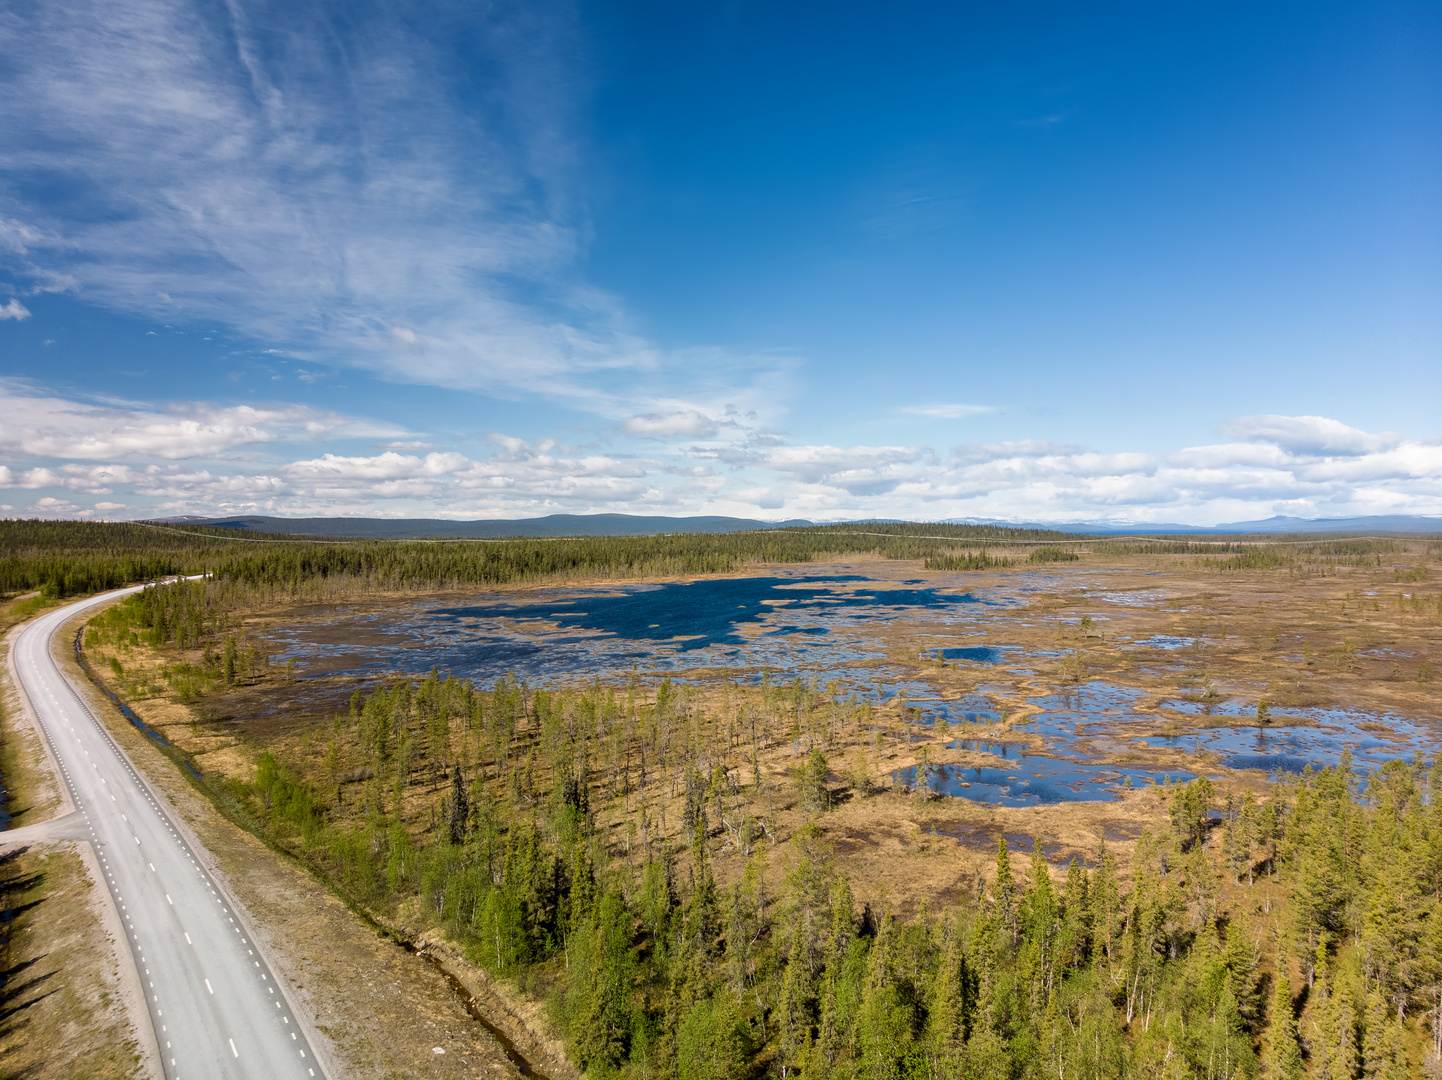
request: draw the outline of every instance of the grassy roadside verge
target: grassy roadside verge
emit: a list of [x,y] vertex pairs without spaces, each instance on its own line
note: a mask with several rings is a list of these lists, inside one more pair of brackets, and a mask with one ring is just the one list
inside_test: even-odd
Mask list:
[[[96,713],[150,784],[171,804],[173,814],[252,921],[252,933],[263,945],[295,995],[300,1012],[315,1019],[318,1050],[328,1045],[336,1077],[474,1077],[479,1062],[489,1076],[519,1075],[501,1048],[467,1012],[467,1000],[453,992],[444,975],[404,947],[406,936],[341,895],[328,879],[266,836],[263,828],[217,777],[188,769],[186,752],[159,742],[125,719],[106,693],[126,689],[104,678],[106,667],[86,678],[74,656],[74,626],[55,650]],[[149,702],[132,703],[143,723],[151,719]],[[526,1032],[503,1032],[526,1053]],[[541,1070],[555,1080],[562,1076],[540,1057]]]
[[[118,958],[105,928],[100,906],[109,900],[99,893],[78,847],[64,842],[32,845],[0,852],[0,1016],[0,1073],[6,1076],[126,1078],[141,1074],[141,1055],[136,1032],[124,1006]],[[0,640],[0,765],[12,829],[52,818],[61,804],[57,782],[45,765],[45,753],[37,733],[26,723],[8,669],[8,640]],[[39,596],[14,598],[0,605],[0,639],[20,622],[54,603]]]

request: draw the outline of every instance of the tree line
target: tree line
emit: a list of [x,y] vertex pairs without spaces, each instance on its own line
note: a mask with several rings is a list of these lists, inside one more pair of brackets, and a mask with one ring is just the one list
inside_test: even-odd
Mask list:
[[1400,540],[1319,540],[1285,548],[1239,543],[1105,541],[1043,530],[988,526],[877,522],[726,533],[673,534],[644,537],[515,538],[496,541],[317,540],[212,527],[170,527],[145,524],[0,520],[0,594],[39,589],[54,600],[178,574],[208,574],[217,588],[244,589],[252,596],[276,597],[354,589],[392,590],[483,587],[566,576],[604,578],[734,573],[758,564],[811,562],[826,557],[871,553],[898,559],[922,559],[930,569],[967,571],[1006,568],[1011,559],[990,554],[983,544],[1032,547],[1030,562],[1072,561],[1078,544],[1097,554],[1195,554],[1226,557],[1207,561],[1221,569],[1272,569],[1308,562],[1372,564],[1400,549]]
[[327,583],[388,590],[487,586],[559,576],[616,577],[714,574],[738,571],[755,564],[808,562],[827,556],[877,552],[893,558],[921,558],[967,537],[1034,539],[1063,534],[985,526],[925,526],[884,522],[845,529],[822,527],[629,537],[516,538],[496,541],[319,541],[298,537],[195,527],[154,527],[141,524],[0,520],[0,593],[40,589],[56,598],[93,592],[177,574],[209,574],[217,584],[284,594]]

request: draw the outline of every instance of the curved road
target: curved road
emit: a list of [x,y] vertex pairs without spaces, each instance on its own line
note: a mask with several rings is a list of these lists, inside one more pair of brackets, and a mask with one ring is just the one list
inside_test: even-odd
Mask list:
[[50,652],[51,637],[78,612],[139,589],[115,591],[69,605],[37,619],[17,636],[12,656],[14,670],[54,754],[77,811],[70,830],[92,843],[123,926],[145,996],[167,1080],[307,1078],[324,1075],[283,990],[238,917],[232,900],[208,873],[163,807],[58,668]]

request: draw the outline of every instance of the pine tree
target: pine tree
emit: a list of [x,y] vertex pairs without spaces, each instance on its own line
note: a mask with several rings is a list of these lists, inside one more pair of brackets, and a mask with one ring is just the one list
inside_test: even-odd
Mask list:
[[1104,839],[1099,846],[1097,870],[1094,875],[1090,890],[1092,921],[1090,940],[1094,957],[1099,964],[1104,960],[1110,966],[1114,946],[1117,914],[1120,903],[1120,894],[1117,879],[1115,858],[1107,848]]
[[581,1067],[601,1072],[617,1066],[625,1059],[632,1028],[631,987],[634,964],[630,950],[632,917],[619,893],[609,891],[595,907],[594,918],[588,917],[578,930],[572,979],[574,1000],[570,1003],[572,1048]]
[[1404,1048],[1402,1022],[1393,1017],[1381,994],[1374,989],[1368,996],[1366,1020],[1363,1043],[1362,1075],[1367,1080],[1404,1080],[1408,1075],[1408,1065]]
[[1238,826],[1241,840],[1239,845],[1245,848],[1244,860],[1249,889],[1254,885],[1252,846],[1256,842],[1258,830],[1258,807],[1251,791],[1247,790],[1244,794],[1238,818]]
[[1094,920],[1088,875],[1081,860],[1074,858],[1068,864],[1067,877],[1061,902],[1061,922],[1057,952],[1058,963],[1067,971],[1085,965],[1091,947],[1090,936]]
[[704,957],[709,957],[715,952],[716,940],[720,932],[720,915],[717,891],[701,829],[698,825],[692,843],[692,860],[695,883],[694,891],[686,905],[683,922],[691,947]]
[[1255,973],[1258,962],[1256,947],[1244,922],[1237,918],[1228,925],[1226,943],[1222,957],[1222,962],[1227,972],[1227,987],[1236,1002],[1239,1014],[1249,1027],[1257,1021],[1258,995]]
[[1355,1038],[1356,1017],[1348,990],[1348,982],[1330,971],[1330,966],[1321,957],[1320,947],[1314,994],[1317,1000],[1310,1010],[1312,1017],[1308,1041],[1315,1076],[1322,1080],[1353,1080],[1358,1068],[1358,1056]]

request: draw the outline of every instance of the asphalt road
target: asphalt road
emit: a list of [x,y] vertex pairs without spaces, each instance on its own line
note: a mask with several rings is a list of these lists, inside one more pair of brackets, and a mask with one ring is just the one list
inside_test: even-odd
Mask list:
[[49,643],[62,624],[80,610],[102,604],[133,589],[104,594],[39,617],[18,636],[12,657],[15,671],[48,740],[78,813],[67,832],[80,834],[93,845],[127,937],[146,1000],[166,1078],[170,1080],[306,1078],[324,1075],[285,993],[237,915],[233,901],[210,876],[165,809],[68,682],[52,658]]

